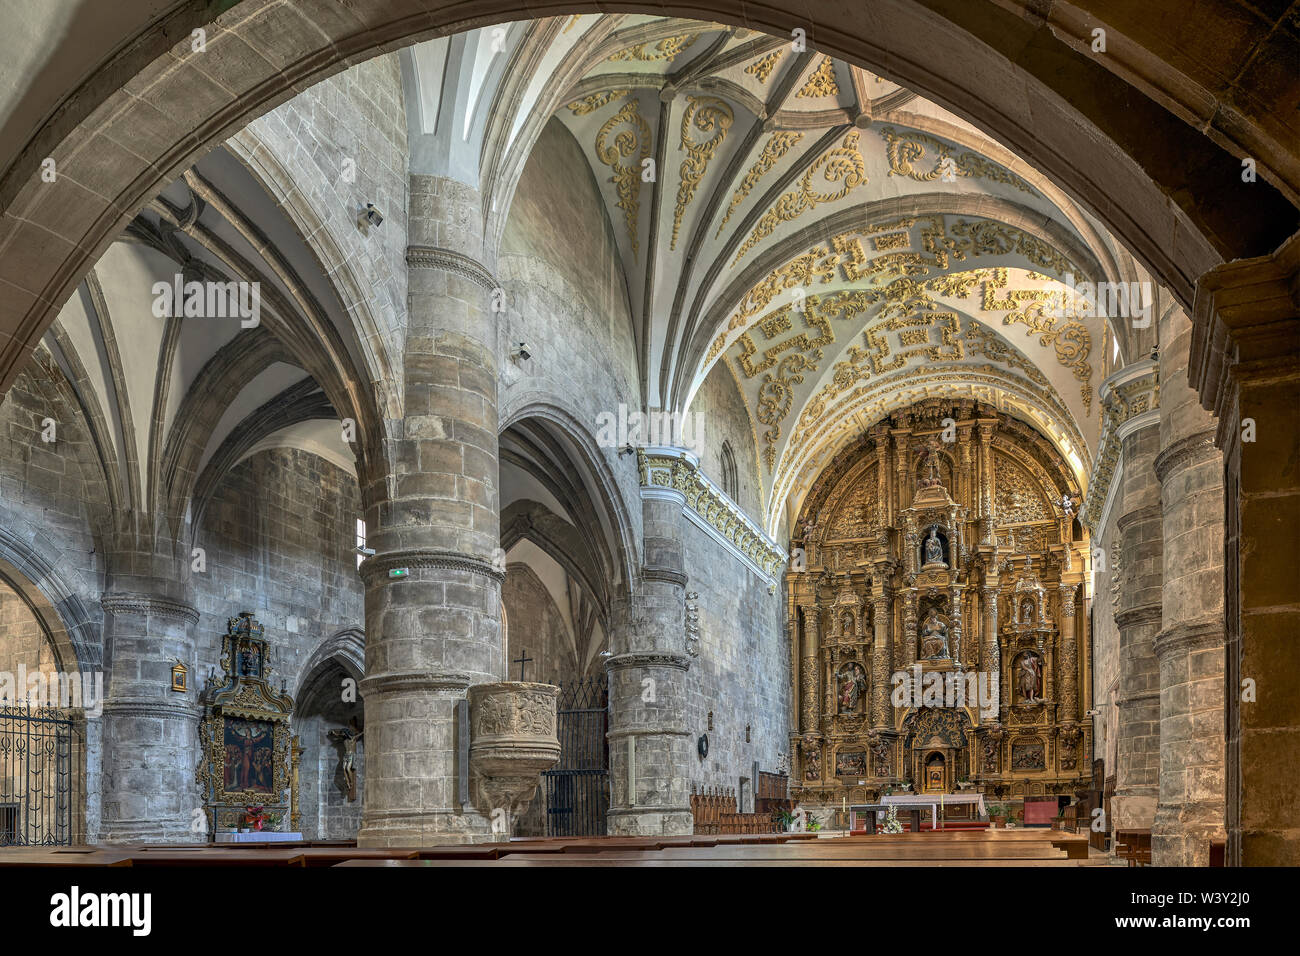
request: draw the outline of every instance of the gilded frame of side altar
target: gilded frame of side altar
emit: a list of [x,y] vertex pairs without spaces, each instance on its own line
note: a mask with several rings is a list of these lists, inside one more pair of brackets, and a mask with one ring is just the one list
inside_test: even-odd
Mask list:
[[221,658],[224,680],[209,679],[200,700],[205,708],[199,731],[201,757],[196,773],[211,831],[242,827],[245,807],[260,806],[284,818],[291,812],[287,792],[291,783],[291,729],[292,697],[275,691],[269,682],[270,672],[262,625],[246,611],[229,620]]

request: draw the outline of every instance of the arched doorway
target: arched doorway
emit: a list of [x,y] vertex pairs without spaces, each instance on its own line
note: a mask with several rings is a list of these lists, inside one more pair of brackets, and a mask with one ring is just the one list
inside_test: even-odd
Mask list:
[[[354,840],[361,826],[365,754],[363,700],[357,688],[362,674],[360,659],[362,640],[358,632],[348,631],[329,639],[311,660],[299,685],[293,724],[300,751],[298,770],[298,829],[306,840]],[[346,768],[349,749],[352,753],[351,775]]]
[[102,702],[102,673],[97,683],[91,671],[82,672],[61,620],[46,598],[8,563],[0,560],[0,846],[67,845],[87,842],[86,809],[87,714],[96,715]]

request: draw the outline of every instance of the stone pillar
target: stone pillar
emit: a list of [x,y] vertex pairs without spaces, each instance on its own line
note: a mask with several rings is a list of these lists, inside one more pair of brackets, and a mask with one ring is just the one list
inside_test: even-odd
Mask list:
[[672,487],[641,487],[645,552],[640,578],[629,605],[615,607],[611,626],[610,645],[613,653],[608,662],[610,705],[609,755],[610,759],[611,803],[607,818],[610,835],[674,835],[694,832],[689,802],[688,776],[694,743],[686,723],[686,684],[690,658],[684,653],[685,627],[684,515],[685,497],[675,480]]
[[1223,512],[1222,457],[1213,444],[1214,422],[1187,383],[1187,365],[1192,325],[1181,309],[1172,309],[1160,320],[1161,452],[1153,464],[1161,487],[1163,518],[1163,583],[1162,628],[1154,643],[1160,671],[1160,721],[1161,749],[1160,796],[1153,828],[1153,863],[1158,865],[1207,866],[1210,840],[1225,838],[1224,723]]
[[871,726],[879,730],[892,729],[891,692],[892,688],[891,659],[891,630],[890,597],[888,589],[883,586],[883,575],[878,575],[882,583],[876,587],[873,593],[872,703]]
[[[99,840],[104,843],[188,843],[206,840],[206,830],[194,831],[194,810],[203,806],[194,776],[199,753],[197,681],[183,694],[171,691],[171,669],[178,659],[196,674],[194,629],[199,615],[191,603],[175,594],[175,589],[155,584],[150,593],[114,587],[103,595],[106,684],[102,715],[102,811]],[[148,583],[133,579],[131,585],[147,587]]]
[[816,734],[819,729],[818,713],[820,701],[818,672],[819,638],[819,608],[815,605],[806,605],[801,608],[804,625],[804,636],[802,648],[800,699],[802,704],[801,732],[805,734]]
[[1227,857],[1230,865],[1284,866],[1300,863],[1300,790],[1288,771],[1300,749],[1300,694],[1296,694],[1290,676],[1300,672],[1300,510],[1300,429],[1296,411],[1300,404],[1300,240],[1297,233],[1270,255],[1217,266],[1198,281],[1189,365],[1189,383],[1197,390],[1203,407],[1217,415],[1215,441],[1223,456],[1225,500],[1224,562]]
[[489,299],[496,284],[482,258],[478,192],[454,181],[412,175],[408,267],[408,324],[404,356],[404,417],[362,481],[369,541],[377,554],[365,561],[366,673],[361,685],[365,710],[365,806],[358,841],[361,846],[414,846],[490,839],[489,808],[460,803],[456,706],[471,685],[499,681],[504,674],[500,617],[502,573],[494,559],[499,544],[497,370],[496,326]]
[[1160,488],[1152,465],[1160,446],[1154,364],[1146,361],[1122,370],[1103,384],[1102,401],[1124,407],[1117,433],[1122,446],[1123,473],[1122,514],[1117,523],[1124,568],[1116,620],[1119,632],[1118,767],[1111,822],[1114,829],[1150,829],[1153,823],[1158,792],[1160,763],[1159,674],[1153,643],[1161,625],[1162,539]]

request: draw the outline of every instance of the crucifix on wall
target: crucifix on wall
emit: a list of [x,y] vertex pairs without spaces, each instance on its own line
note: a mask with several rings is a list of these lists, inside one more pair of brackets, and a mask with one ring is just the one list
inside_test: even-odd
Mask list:
[[327,732],[329,738],[339,741],[342,746],[342,754],[339,767],[344,777],[344,786],[349,802],[356,802],[356,784],[355,759],[357,742],[364,736],[364,732],[359,727],[354,717],[348,727]]
[[520,658],[514,660],[512,663],[516,663],[520,665],[520,675],[519,679],[521,683],[525,680],[524,671],[526,663],[534,661],[531,657],[526,656],[526,648],[522,649]]

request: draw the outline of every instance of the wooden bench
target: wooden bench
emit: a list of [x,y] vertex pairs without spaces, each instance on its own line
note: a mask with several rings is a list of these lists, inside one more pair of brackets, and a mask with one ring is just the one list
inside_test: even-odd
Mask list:
[[1128,861],[1129,867],[1147,865],[1151,864],[1151,831],[1147,829],[1128,829],[1115,831],[1115,855]]

